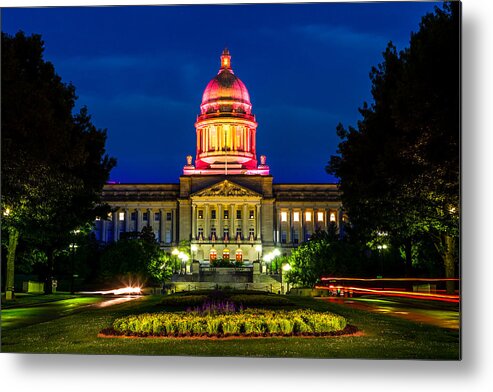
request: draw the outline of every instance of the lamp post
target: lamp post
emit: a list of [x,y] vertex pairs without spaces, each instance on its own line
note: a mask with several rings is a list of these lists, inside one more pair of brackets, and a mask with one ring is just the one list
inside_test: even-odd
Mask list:
[[[283,290],[283,276],[284,272],[287,272],[291,270],[291,265],[288,263],[287,263],[283,265],[281,271],[282,269],[281,276],[281,286]],[[286,294],[289,290],[289,283],[288,281],[286,289]]]
[[192,243],[191,247],[192,263],[194,259],[194,255],[195,253],[198,249],[197,245],[193,244]]
[[73,241],[70,245],[71,251],[71,286],[70,293],[74,295],[74,279],[75,275],[74,274],[74,267],[75,249],[78,247],[75,241],[76,237],[75,236],[81,231],[77,229],[77,230],[72,231],[73,237]]
[[180,253],[178,249],[176,248],[174,248],[172,252],[173,257],[174,255],[173,271],[176,272],[176,265],[178,258],[179,253]]

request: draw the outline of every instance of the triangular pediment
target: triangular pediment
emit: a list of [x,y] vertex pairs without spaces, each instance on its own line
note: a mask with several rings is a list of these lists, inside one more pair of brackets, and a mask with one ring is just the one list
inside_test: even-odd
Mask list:
[[262,196],[258,193],[228,180],[225,180],[208,187],[201,190],[191,195],[193,197],[260,197]]

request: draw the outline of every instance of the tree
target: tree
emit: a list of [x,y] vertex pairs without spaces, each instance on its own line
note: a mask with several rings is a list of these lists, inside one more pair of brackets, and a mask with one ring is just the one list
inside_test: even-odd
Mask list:
[[[459,203],[459,90],[460,73],[459,68],[460,6],[458,2],[449,2],[422,18],[418,32],[411,35],[410,47],[398,53],[390,42],[383,56],[383,62],[371,72],[373,104],[369,106],[365,103],[360,111],[362,118],[356,129],[351,127],[347,130],[340,124],[337,130],[341,141],[337,156],[331,156],[327,171],[339,177],[343,204],[354,228],[365,241],[375,237],[377,233],[386,233],[391,241],[404,249],[408,273],[412,262],[413,246],[433,237],[435,246],[442,256],[446,277],[453,277],[458,233]],[[454,287],[448,284],[448,292]]]
[[51,63],[43,59],[44,44],[39,35],[26,36],[22,31],[13,37],[2,32],[2,147],[2,193],[1,200],[3,217],[2,228],[8,234],[7,257],[7,291],[10,298],[13,291],[13,277],[15,254],[18,242],[22,240],[43,251],[48,259],[48,275],[46,292],[50,292],[56,252],[66,248],[70,242],[71,232],[108,211],[108,207],[100,204],[101,191],[116,161],[105,153],[106,130],[97,129],[93,124],[86,108],[82,108],[79,113],[73,114],[76,98],[74,85],[64,84]]
[[290,283],[300,286],[311,287],[317,283],[322,276],[337,276],[346,275],[359,272],[358,262],[361,258],[356,247],[345,238],[340,238],[337,232],[334,223],[325,231],[316,231],[309,240],[303,243],[291,253],[287,260],[291,267],[287,274],[287,278]]

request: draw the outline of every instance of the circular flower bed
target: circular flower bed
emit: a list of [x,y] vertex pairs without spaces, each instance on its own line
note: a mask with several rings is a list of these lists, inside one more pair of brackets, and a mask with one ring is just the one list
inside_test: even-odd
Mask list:
[[103,331],[106,335],[142,336],[157,336],[180,337],[190,336],[213,337],[242,336],[297,336],[312,335],[317,336],[332,335],[344,330],[347,324],[344,317],[326,312],[315,312],[311,310],[301,310],[287,311],[277,310],[247,309],[241,312],[220,314],[195,312],[163,313],[151,313],[128,316],[116,319],[113,323],[112,330]]

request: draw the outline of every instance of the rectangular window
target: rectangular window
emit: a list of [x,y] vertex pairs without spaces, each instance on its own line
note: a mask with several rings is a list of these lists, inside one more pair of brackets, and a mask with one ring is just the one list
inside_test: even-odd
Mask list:
[[204,229],[201,227],[199,228],[198,229],[198,238],[199,240],[203,240],[204,237],[203,236]]
[[160,221],[161,214],[159,213],[161,212],[158,212],[154,213],[154,220],[156,221]]
[[167,229],[169,230],[166,230],[165,235],[165,243],[170,243],[171,241],[171,230]]
[[216,219],[216,210],[212,209],[214,210],[211,210],[211,219]]
[[198,209],[198,219],[203,219],[204,217],[204,211],[200,209],[199,211]]
[[167,214],[166,212],[166,219],[167,221],[171,221],[172,219],[172,213],[168,212]]
[[120,221],[124,221],[125,219],[125,213],[123,212],[119,212],[119,219]]
[[236,239],[241,239],[242,235],[242,230],[241,228],[237,228],[236,231]]
[[287,239],[287,233],[286,231],[282,231],[281,234],[281,243],[286,243]]
[[287,212],[281,212],[281,222],[287,222]]
[[227,209],[223,211],[224,219],[229,219],[229,209],[228,211]]
[[242,211],[240,210],[236,210],[236,219],[242,219]]
[[131,215],[131,219],[132,221],[136,221],[137,217],[137,213],[136,212],[132,212]]
[[223,238],[228,238],[229,240],[229,228],[224,228],[223,231]]
[[145,212],[143,214],[143,221],[147,221],[148,219],[148,214],[149,213]]
[[305,215],[305,219],[307,222],[311,222],[312,218],[312,213],[310,212],[306,212]]
[[216,233],[216,229],[217,228],[213,227],[211,229],[211,239],[215,239],[217,238]]
[[300,213],[298,212],[294,212],[293,215],[293,221],[295,222],[299,222],[300,218]]
[[249,219],[254,219],[255,214],[254,210],[250,210],[249,213]]
[[294,244],[298,244],[299,242],[299,234],[297,230],[296,229],[293,233],[293,242]]
[[330,215],[330,222],[335,222],[336,220],[336,216],[334,212],[331,212]]
[[324,213],[322,212],[317,212],[317,219],[319,222],[323,222],[324,220]]
[[249,228],[249,239],[251,240],[255,239],[255,232],[254,228]]

